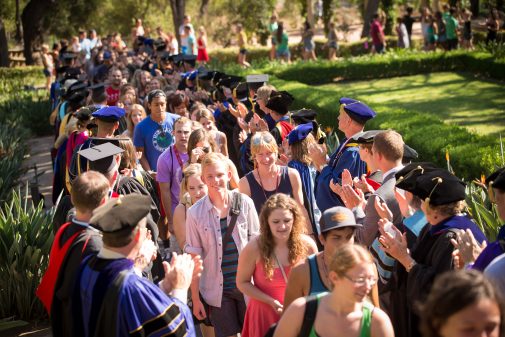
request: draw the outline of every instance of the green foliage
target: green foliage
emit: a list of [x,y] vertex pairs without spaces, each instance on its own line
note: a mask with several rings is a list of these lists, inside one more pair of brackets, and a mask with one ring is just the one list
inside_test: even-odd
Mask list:
[[21,127],[19,125],[17,121],[7,121],[6,123],[2,122],[0,125],[0,203],[1,203],[8,199],[13,189],[18,183],[24,172],[22,168],[23,158],[29,152],[25,144],[26,131]]
[[466,200],[468,207],[468,211],[490,242],[495,241],[498,233],[501,226],[501,222],[497,212],[496,205],[491,203],[486,190],[474,182],[470,182],[465,190],[467,195]]
[[52,225],[52,212],[48,213],[44,210],[42,202],[36,208],[27,199],[22,197],[20,191],[13,193],[9,202],[4,204],[0,212],[0,304],[0,317],[13,317],[24,320],[45,318],[46,313],[41,303],[35,296],[35,291],[39,284],[42,276],[48,266],[50,248],[53,240]]
[[268,22],[274,8],[276,0],[264,0],[262,1],[230,1],[229,5],[230,7],[230,12],[235,14],[234,22],[242,24],[249,37],[254,31],[261,40],[266,42],[269,35],[268,28]]
[[[394,129],[403,135],[405,142],[417,150],[420,156],[419,160],[426,161],[431,161],[442,167],[446,167],[445,156],[446,149],[449,150],[452,166],[457,175],[470,180],[483,174],[487,174],[494,170],[501,161],[497,140],[490,137],[479,136],[470,132],[465,128],[444,123],[439,117],[430,114],[414,112],[404,109],[390,109],[375,103],[373,108],[378,112],[377,117],[367,123],[367,129]],[[298,109],[303,107],[315,109],[318,113],[318,122],[324,126],[335,127],[337,119],[338,97],[349,96],[346,91],[337,91],[327,88],[311,86],[299,82],[279,80],[273,77],[272,84],[281,89],[286,90],[293,94],[295,99],[292,109]]]

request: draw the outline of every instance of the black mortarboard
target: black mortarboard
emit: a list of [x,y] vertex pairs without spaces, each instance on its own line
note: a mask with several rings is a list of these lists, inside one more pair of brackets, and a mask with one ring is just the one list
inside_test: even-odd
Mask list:
[[77,56],[76,54],[67,52],[68,53],[63,53],[61,57],[62,59],[67,60],[71,60],[76,58]]
[[203,67],[201,67],[197,69],[198,71],[198,79],[204,81],[211,81],[215,73],[215,71],[209,71]]
[[93,94],[100,94],[104,92],[105,92],[105,85],[102,81],[102,83],[95,84],[91,86],[88,87],[88,89],[91,89]]
[[247,99],[249,97],[249,93],[247,83],[242,82],[240,83],[239,83],[234,87],[232,91],[233,97],[234,97],[239,100]]
[[226,100],[226,97],[222,91],[218,89],[214,89],[209,93],[211,93],[211,97],[214,102],[220,102]]
[[314,121],[317,115],[317,113],[315,110],[303,108],[291,114],[291,118],[295,123],[296,124],[303,124]]
[[358,144],[373,144],[373,143],[375,136],[384,131],[382,130],[370,130],[366,131],[360,132],[350,138],[350,142],[354,142]]
[[235,86],[241,81],[242,77],[238,76],[230,75],[223,74],[223,75],[217,83],[216,86],[220,87],[224,87],[231,88]]
[[352,119],[363,125],[370,119],[374,118],[376,115],[375,111],[374,111],[364,103],[354,99],[344,97],[339,100],[341,105],[341,109],[343,109],[349,116]]
[[156,50],[157,51],[162,51],[166,49],[166,42],[161,38],[159,38],[153,41],[153,46]]
[[80,101],[84,99],[88,96],[89,93],[87,89],[87,84],[81,81],[77,81],[70,86],[66,92],[65,97],[66,101],[76,102]]
[[78,79],[82,73],[82,71],[80,68],[76,67],[67,67],[65,71],[65,76],[64,74],[65,79]]
[[95,106],[87,106],[81,108],[74,113],[74,115],[78,120],[83,121],[87,121],[91,119],[93,113],[99,109],[99,107]]
[[447,204],[462,200],[464,200],[466,196],[465,186],[466,186],[464,182],[445,169],[436,169],[429,172],[426,172],[418,177],[416,181],[416,185],[412,192],[415,195],[429,204],[435,206]]
[[289,107],[292,103],[294,101],[294,97],[286,91],[272,91],[269,99],[266,105],[266,107],[272,110],[281,115],[285,115],[288,113]]
[[403,155],[402,162],[407,163],[408,163],[418,158],[418,154],[416,150],[404,143],[404,150]]
[[170,54],[170,53],[166,51],[163,51],[159,53],[159,56],[161,60],[165,62],[172,61],[173,59],[173,58]]
[[104,235],[112,235],[132,231],[137,227],[138,223],[148,215],[151,209],[151,199],[149,196],[137,194],[132,194],[128,195],[122,196],[118,198],[111,199],[93,211],[93,215],[89,223],[102,231]]
[[196,63],[197,56],[195,55],[185,55],[187,54],[183,55],[183,62],[188,64],[192,67],[195,67]]
[[182,54],[175,54],[177,55],[172,55],[172,60],[175,65],[180,66],[182,65],[183,61],[183,59],[184,55]]
[[248,85],[249,89],[256,91],[262,86],[266,84],[267,83],[269,79],[269,75],[265,74],[254,74],[252,75],[247,75],[246,77],[246,81]]
[[103,174],[107,174],[109,172],[114,168],[116,164],[115,156],[125,151],[112,143],[110,138],[109,141],[99,145],[97,145],[77,152],[82,156],[89,160],[89,169],[97,171]]
[[412,192],[415,188],[417,182],[417,178],[425,173],[433,170],[438,169],[433,163],[427,162],[419,162],[417,163],[411,163],[406,165],[399,171],[395,175],[396,183],[396,187],[407,191]]
[[498,189],[504,191],[505,191],[505,167],[497,170],[491,174],[486,178],[486,184],[491,186],[491,188]]
[[218,71],[215,71],[211,79],[211,83],[212,85],[217,87],[219,82],[220,81],[222,77],[226,76],[227,75],[223,73]]

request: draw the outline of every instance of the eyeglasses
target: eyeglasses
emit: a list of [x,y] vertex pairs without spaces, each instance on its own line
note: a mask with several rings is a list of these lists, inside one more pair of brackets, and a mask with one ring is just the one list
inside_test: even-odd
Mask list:
[[372,286],[373,286],[378,282],[378,278],[377,278],[373,276],[368,277],[364,277],[352,278],[347,275],[344,275],[344,277],[353,283],[357,286],[364,286],[367,282]]

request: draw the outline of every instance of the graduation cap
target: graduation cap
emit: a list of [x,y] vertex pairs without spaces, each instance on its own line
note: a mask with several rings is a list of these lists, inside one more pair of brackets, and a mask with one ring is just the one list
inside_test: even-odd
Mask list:
[[404,143],[404,151],[403,155],[402,162],[407,163],[408,163],[418,158],[418,154],[416,150]]
[[183,62],[190,65],[191,67],[195,67],[196,66],[196,62],[197,56],[195,55],[189,54],[184,54],[182,58]]
[[254,74],[252,75],[247,75],[246,77],[246,81],[250,89],[257,91],[259,88],[267,83],[269,79],[269,75],[265,74]]
[[281,115],[287,115],[289,107],[292,103],[294,101],[294,97],[286,91],[272,91],[269,99],[266,105],[266,107]]
[[159,38],[153,41],[153,46],[156,50],[157,51],[162,51],[166,49],[166,42],[161,38]]
[[192,80],[192,81],[196,79],[198,73],[197,70],[193,70],[195,71],[188,72],[181,74],[181,78],[183,79]]
[[466,184],[447,170],[438,168],[425,173],[419,176],[416,180],[416,184],[411,192],[429,204],[435,206],[447,204],[465,199],[466,196],[465,189]]
[[181,65],[182,67],[183,59],[184,55],[182,54],[175,54],[177,55],[172,55],[171,57],[174,64],[180,67]]
[[65,79],[78,79],[81,74],[82,74],[82,70],[78,67],[67,67],[65,70],[64,75]]
[[437,169],[434,163],[428,162],[419,162],[417,163],[411,163],[406,165],[399,171],[395,175],[396,183],[396,187],[407,191],[412,192],[417,184],[417,178],[427,172]]
[[106,106],[102,107],[93,113],[92,116],[100,120],[107,122],[115,122],[117,121],[125,115],[125,110],[116,106]]
[[[89,161],[89,169],[97,171],[103,174],[107,174],[109,172],[114,168],[116,164],[115,155],[122,153],[124,150],[117,146],[118,145],[114,145],[112,141],[117,139],[107,139],[108,141],[98,145],[79,151],[77,153],[85,158]],[[93,140],[92,144],[96,144]],[[116,144],[120,141],[117,140]],[[91,138],[94,140],[96,138]]]
[[87,84],[81,81],[77,81],[75,82],[69,86],[68,90],[66,90],[65,96],[64,98],[68,101],[74,102],[78,102],[84,99],[88,96],[89,93],[87,89]]
[[106,60],[107,60],[111,59],[112,55],[110,51],[106,50],[107,51],[104,51],[103,55],[103,59]]
[[297,124],[303,124],[314,121],[317,115],[317,113],[315,110],[303,108],[291,114],[291,119]]
[[498,189],[504,191],[505,191],[505,167],[497,170],[491,174],[486,178],[486,184],[491,187],[489,188]]
[[217,71],[210,71],[204,68],[205,67],[201,67],[197,69],[198,73],[198,79],[204,81],[208,81],[212,80],[213,77],[216,72]]
[[350,118],[359,123],[363,125],[370,119],[374,118],[376,116],[376,112],[369,107],[365,104],[357,100],[349,98],[344,97],[339,100],[341,104],[340,109],[342,109],[348,114]]
[[211,97],[214,102],[221,102],[227,99],[226,98],[226,97],[222,91],[218,89],[214,89],[210,91]]
[[301,124],[299,125],[288,134],[288,144],[291,145],[302,141],[313,131],[314,127],[313,122],[308,122],[310,123]]
[[373,144],[373,143],[375,136],[384,131],[382,130],[370,130],[366,131],[360,132],[350,138],[350,141],[354,142],[358,144]]
[[231,88],[238,84],[241,80],[243,78],[239,76],[229,75],[223,74],[223,75],[217,83],[216,86],[219,87],[224,87]]
[[215,71],[211,79],[211,83],[212,85],[217,87],[219,82],[221,79],[222,78],[227,75],[221,72],[217,71]]
[[249,96],[248,86],[247,83],[242,82],[240,83],[239,83],[233,88],[232,93],[233,97],[234,97],[239,100],[243,100],[248,98]]
[[67,52],[65,54],[64,52],[61,56],[62,59],[68,61],[72,60],[78,57],[77,56],[77,55],[73,53]]
[[160,60],[164,61],[165,62],[173,61],[171,60],[173,59],[172,57],[168,51],[161,51],[163,52],[159,53]]
[[93,113],[99,109],[99,107],[95,106],[87,106],[81,108],[74,113],[74,117],[81,121],[87,121],[91,119]]
[[151,207],[151,199],[149,196],[137,194],[131,194],[112,199],[111,199],[93,211],[93,215],[89,223],[102,231],[104,235],[124,234],[133,231],[137,226],[139,222],[149,214]]

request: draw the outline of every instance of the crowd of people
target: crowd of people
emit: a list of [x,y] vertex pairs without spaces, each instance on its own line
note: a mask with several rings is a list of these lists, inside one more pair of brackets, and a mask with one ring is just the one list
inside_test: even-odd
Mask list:
[[[56,61],[57,78],[50,86],[54,110],[50,118],[55,131],[53,200],[56,206],[50,264],[36,293],[50,314],[53,336],[162,336],[338,336],[505,336],[504,226],[493,243],[489,241],[465,209],[465,183],[450,172],[431,163],[416,161],[417,154],[395,130],[365,130],[366,123],[377,115],[373,109],[361,101],[343,97],[335,104],[335,118],[344,137],[337,148],[331,149],[317,121],[317,110],[290,110],[295,96],[269,84],[266,73],[241,77],[197,66],[198,56],[184,51],[196,47],[185,22],[186,40],[171,54],[169,40],[153,43],[142,37],[143,26],[139,20],[132,35],[135,48],[129,49],[112,36],[95,44],[91,33],[88,52],[62,51]],[[503,167],[486,178],[486,186],[501,218],[505,221],[505,171]],[[277,25],[278,42],[283,40],[282,25]],[[312,57],[307,43],[307,58]]]

